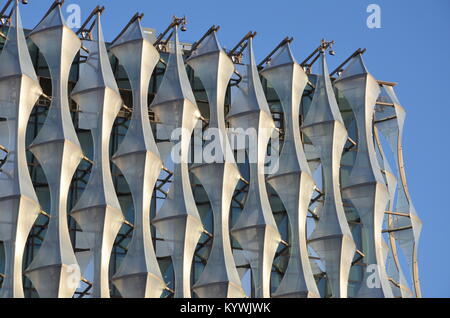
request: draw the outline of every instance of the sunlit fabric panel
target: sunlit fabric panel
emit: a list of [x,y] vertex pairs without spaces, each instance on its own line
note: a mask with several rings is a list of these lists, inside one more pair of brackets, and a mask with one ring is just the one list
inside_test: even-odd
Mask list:
[[[187,61],[201,81],[206,91],[209,103],[209,109],[210,113],[208,129],[206,133],[204,145],[205,152],[202,163],[194,165],[191,171],[202,184],[211,203],[214,221],[213,244],[206,265],[199,278],[195,283],[193,289],[198,296],[206,298],[210,297],[217,298],[233,298],[245,296],[236,267],[232,252],[229,229],[229,216],[232,197],[240,176],[227,135],[224,104],[227,87],[234,70],[234,65],[232,61],[222,49],[214,31],[200,44]],[[214,152],[207,152],[209,146],[215,146]]]
[[180,298],[191,297],[191,279],[192,261],[197,243],[203,231],[203,227],[194,198],[189,177],[189,153],[192,133],[201,116],[189,82],[183,57],[183,51],[178,38],[178,29],[176,25],[173,29],[173,40],[170,45],[170,52],[163,80],[151,107],[157,119],[167,132],[173,145],[171,153],[173,164],[173,181],[166,199],[154,218],[153,223],[169,246],[175,277],[175,297]]
[[34,259],[27,269],[26,274],[37,290],[40,297],[72,297],[78,285],[80,278],[80,271],[70,239],[67,218],[67,197],[72,177],[82,157],[82,152],[72,120],[69,106],[68,85],[69,70],[73,60],[80,48],[81,42],[78,37],[65,23],[60,5],[52,9],[30,34],[31,39],[38,47],[45,58],[49,68],[52,84],[52,101],[44,125],[30,147],[43,169],[49,185],[51,200],[50,219],[43,243]]
[[124,176],[132,194],[134,211],[134,220],[132,237],[126,255],[112,279],[115,285],[123,297],[138,298],[151,298],[160,297],[165,285],[156,257],[153,244],[150,223],[150,205],[155,184],[162,168],[162,162],[153,135],[148,112],[148,88],[152,73],[159,59],[159,53],[145,36],[141,24],[140,19],[136,19],[133,23],[129,24],[120,36],[112,44],[110,50],[118,59],[120,63],[125,69],[131,86],[133,107],[131,120],[126,134],[112,160]]
[[311,105],[303,123],[302,129],[319,153],[322,167],[324,200],[319,219],[313,233],[309,238],[310,245],[324,262],[329,283],[331,287],[332,297],[341,298],[347,297],[348,277],[356,247],[345,214],[342,201],[339,176],[340,162],[344,146],[347,140],[348,135],[344,126],[330,79],[324,53],[320,55],[320,70],[316,79],[314,96]]
[[232,127],[240,130],[235,132],[254,136],[253,140],[246,141],[245,149],[249,158],[249,187],[244,207],[231,232],[244,251],[245,256],[251,267],[255,298],[265,298],[270,297],[270,274],[274,257],[281,238],[270,206],[265,181],[265,161],[267,145],[275,127],[264,93],[259,76],[253,51],[253,39],[249,38],[245,54],[245,64],[238,70],[242,76],[242,83],[234,89],[231,109],[227,117]]
[[0,168],[0,239],[3,243],[5,254],[5,265],[4,276],[0,296],[4,298],[20,298],[24,297],[22,273],[23,259],[27,237],[40,211],[40,206],[30,178],[26,156],[26,126],[33,107],[42,92],[37,79],[28,50],[24,34],[18,3],[16,2],[12,13],[10,27],[7,35],[7,39],[0,56],[0,116],[6,120],[0,122],[4,129],[0,129],[0,145],[7,150],[7,156]]
[[300,127],[300,107],[301,97],[308,80],[307,76],[301,67],[295,60],[292,54],[289,43],[279,48],[276,56],[272,58],[269,66],[262,70],[261,75],[269,81],[276,91],[281,101],[284,114],[284,142],[279,159],[277,172],[268,177],[268,181],[280,197],[287,211],[289,219],[291,234],[289,262],[281,283],[273,296],[278,297],[320,297],[310,264],[307,246],[306,220],[309,206],[315,184],[308,165],[301,140]]
[[70,214],[82,228],[84,234],[93,236],[93,257],[94,277],[92,297],[108,298],[110,294],[109,277],[109,264],[111,251],[117,234],[123,221],[123,217],[112,179],[110,168],[109,143],[113,123],[121,107],[122,103],[118,87],[114,78],[105,45],[100,17],[98,12],[92,34],[96,37],[91,41],[83,41],[84,46],[89,52],[86,63],[81,65],[79,81],[70,94],[80,107],[79,128],[92,131],[94,157],[89,180],[83,193]]
[[[361,55],[356,55],[334,83],[341,97],[339,101],[343,103],[348,103],[353,111],[357,128],[357,147],[356,158],[348,179],[342,186],[342,197],[349,200],[356,210],[362,223],[362,245],[364,256],[364,263],[368,266],[364,273],[362,282],[356,296],[361,297],[392,297],[392,293],[386,272],[383,254],[383,246],[382,227],[384,216],[389,200],[389,193],[378,162],[373,133],[373,126],[374,108],[380,91],[378,83],[365,67]],[[377,284],[371,285],[368,277],[372,275]],[[372,271],[370,265],[375,265]]]
[[378,101],[378,110],[375,116],[375,124],[380,133],[387,141],[396,161],[397,169],[397,191],[396,198],[392,213],[389,217],[389,224],[388,228],[391,232],[391,248],[395,265],[395,269],[398,273],[399,277],[398,285],[402,295],[409,295],[410,293],[407,281],[404,277],[403,271],[399,260],[397,246],[398,245],[407,261],[411,273],[413,286],[416,298],[421,296],[417,259],[417,250],[422,226],[422,222],[418,216],[411,199],[408,187],[404,165],[402,145],[403,129],[406,113],[399,101],[392,86],[384,84],[381,87],[381,94]]

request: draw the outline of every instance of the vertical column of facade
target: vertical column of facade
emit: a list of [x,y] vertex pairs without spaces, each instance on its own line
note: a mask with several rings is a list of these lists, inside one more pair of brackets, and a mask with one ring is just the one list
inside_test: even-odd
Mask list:
[[[387,245],[386,273],[390,282],[392,293],[394,298],[410,298],[412,294],[409,288],[399,260],[397,247],[395,239],[395,232],[390,231],[388,234],[389,245]],[[384,151],[380,138],[378,129],[376,125],[377,121],[375,121],[374,130],[374,138],[376,142],[376,146],[380,167],[382,170],[383,174],[389,194],[388,210],[384,217],[385,226],[388,230],[394,228],[394,215],[392,214],[394,210],[397,185],[397,179],[394,174]],[[379,117],[378,113],[376,108],[375,117]],[[383,97],[380,96],[379,99]]]
[[178,27],[174,26],[173,31],[174,40],[171,44],[169,58],[163,80],[151,107],[155,114],[156,118],[166,128],[174,147],[172,151],[172,158],[174,166],[173,181],[168,196],[154,219],[153,223],[170,247],[175,277],[175,298],[186,298],[191,297],[191,270],[193,257],[197,243],[203,230],[203,226],[195,203],[189,177],[189,147],[193,130],[200,117],[200,114],[188,79],[184,62],[182,48],[178,39]]
[[[220,298],[233,298],[245,296],[235,264],[231,247],[229,228],[229,216],[232,197],[240,176],[229,142],[225,125],[224,103],[227,87],[234,70],[234,64],[222,49],[216,37],[216,33],[212,32],[193,53],[187,63],[194,69],[196,76],[200,78],[208,97],[210,113],[209,126],[206,132],[207,138],[215,138],[208,143],[214,146],[215,153],[210,160],[192,168],[192,172],[202,184],[210,200],[214,219],[214,236],[211,251],[206,266],[193,289],[199,297]],[[207,142],[205,149],[209,146]]]
[[74,32],[66,25],[61,10],[61,5],[57,4],[31,33],[30,37],[42,53],[49,67],[52,83],[52,100],[45,123],[30,147],[43,169],[49,185],[51,200],[50,220],[43,243],[26,272],[41,297],[71,297],[77,288],[80,277],[79,269],[70,239],[67,216],[67,199],[72,177],[82,157],[82,151],[72,122],[69,105],[68,86],[68,78],[72,62],[80,48],[81,42]]
[[123,222],[123,217],[118,199],[115,192],[110,169],[109,142],[114,121],[122,105],[122,101],[110,64],[104,41],[99,12],[96,19],[92,32],[94,39],[90,41],[84,41],[83,44],[89,51],[87,62],[80,65],[80,75],[79,80],[72,92],[72,97],[80,107],[80,112],[79,128],[92,131],[94,157],[93,164],[89,180],[83,193],[72,211],[71,215],[77,222],[83,231],[95,235],[93,248],[94,260],[94,280],[92,296],[106,298],[110,296],[109,289],[109,261],[115,238]]
[[[375,265],[375,274],[369,266],[364,272],[363,280],[357,293],[357,297],[392,297],[392,291],[387,277],[383,253],[383,246],[382,227],[384,216],[389,200],[389,193],[377,159],[373,133],[373,125],[374,107],[380,92],[378,83],[366,69],[360,54],[352,59],[349,65],[334,83],[340,94],[342,103],[348,103],[354,113],[358,134],[356,159],[346,184],[342,191],[343,197],[349,200],[358,213],[362,224],[362,244],[364,256],[364,263],[368,266]],[[380,284],[370,285],[369,277],[375,275]]]
[[251,266],[254,290],[254,297],[259,298],[270,298],[270,279],[273,260],[281,238],[270,206],[265,181],[265,159],[269,140],[275,127],[263,90],[257,69],[253,52],[252,37],[247,42],[247,60],[242,73],[242,81],[236,89],[228,119],[233,128],[242,129],[249,137],[246,150],[249,158],[249,166],[250,176],[248,192],[244,208],[231,232],[244,251],[245,255]]
[[327,276],[331,288],[332,296],[336,298],[343,298],[347,297],[348,278],[349,272],[356,248],[345,214],[342,201],[339,176],[340,176],[340,162],[344,146],[348,136],[342,120],[331,83],[325,58],[325,53],[321,51],[320,56],[321,69],[317,77],[315,92],[311,106],[305,118],[302,130],[318,151],[322,168],[324,199],[323,207],[320,214],[320,218],[309,240],[311,246],[325,263]]
[[295,60],[290,49],[289,42],[281,48],[276,56],[272,58],[269,66],[264,69],[261,73],[274,88],[280,99],[283,108],[285,137],[279,160],[279,168],[277,172],[268,177],[268,181],[281,198],[289,218],[291,238],[290,243],[290,256],[287,268],[280,285],[274,295],[276,297],[320,297],[311,268],[308,253],[306,238],[306,220],[309,205],[315,184],[305,157],[300,133],[299,112],[302,95],[308,80],[307,76],[301,67]]
[[[414,288],[416,297],[421,297],[420,283],[418,270],[417,257],[417,252],[422,223],[413,205],[408,188],[404,166],[402,146],[403,128],[406,114],[398,99],[392,86],[382,85],[382,92],[384,96],[382,102],[393,104],[392,107],[384,107],[382,112],[377,112],[375,117],[376,121],[376,126],[384,137],[385,136],[395,156],[398,171],[397,198],[395,206],[395,214],[390,216],[390,222],[389,227],[393,234],[402,251],[406,258],[412,274]],[[391,242],[391,249],[396,250],[394,242]],[[396,265],[400,271],[400,265],[397,258]]]
[[123,31],[120,37],[115,40],[110,49],[124,67],[129,79],[133,96],[133,110],[130,124],[125,137],[113,157],[113,161],[123,174],[129,186],[133,197],[134,213],[134,225],[132,237],[127,253],[118,270],[113,277],[113,282],[123,297],[141,298],[146,297],[156,298],[160,296],[165,286],[156,257],[152,240],[150,221],[150,205],[155,184],[162,168],[162,162],[153,135],[148,112],[148,89],[152,73],[159,59],[159,54],[153,45],[147,40],[141,26],[139,17]]
[[23,30],[19,9],[18,0],[15,4],[11,17],[7,39],[2,51],[0,58],[0,116],[6,119],[7,130],[5,146],[8,151],[7,158],[0,170],[0,240],[3,241],[5,253],[5,264],[3,284],[0,293],[0,297],[9,298],[15,297],[20,298],[24,297],[22,282],[22,272],[23,256],[28,235],[40,211],[40,206],[30,178],[26,156],[26,129],[29,117],[34,105],[42,92],[30,58]]

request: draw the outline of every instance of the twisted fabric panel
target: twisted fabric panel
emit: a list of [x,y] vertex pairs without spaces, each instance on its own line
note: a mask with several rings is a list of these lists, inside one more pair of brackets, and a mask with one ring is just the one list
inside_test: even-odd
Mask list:
[[122,104],[119,91],[113,75],[104,41],[100,17],[98,12],[93,29],[94,41],[84,41],[83,45],[89,50],[89,56],[86,62],[80,66],[80,78],[72,93],[72,98],[80,105],[80,128],[91,130],[93,139],[94,162],[88,183],[71,214],[80,226],[84,233],[93,234],[94,280],[92,296],[106,298],[110,296],[109,285],[109,263],[111,251],[117,234],[123,221],[123,217],[120,205],[115,192],[110,170],[109,147],[109,142],[113,124]]
[[391,104],[392,106],[384,106],[381,111],[376,113],[376,127],[387,140],[396,160],[398,173],[397,196],[395,207],[396,214],[390,215],[388,227],[392,230],[391,241],[391,248],[394,254],[395,266],[395,270],[399,272],[401,294],[406,295],[410,293],[406,282],[403,276],[403,271],[396,255],[396,248],[394,242],[394,237],[401,249],[409,265],[414,287],[416,297],[421,297],[421,293],[417,260],[417,253],[419,240],[422,226],[422,222],[418,216],[412,201],[408,188],[404,166],[403,152],[402,147],[403,129],[406,113],[399,101],[392,86],[382,85],[382,94],[380,97],[380,102]]
[[209,142],[206,142],[205,149],[211,144],[215,145],[214,160],[200,164],[193,167],[192,172],[199,179],[208,195],[214,216],[214,236],[212,248],[205,268],[193,288],[200,297],[233,298],[245,296],[232,254],[229,229],[229,215],[232,196],[240,177],[240,173],[234,160],[225,125],[224,102],[227,87],[234,70],[234,64],[222,49],[216,37],[216,32],[212,32],[193,53],[187,62],[194,70],[196,75],[201,79],[208,96],[210,113],[209,126],[205,138],[209,138]]
[[270,297],[270,276],[273,260],[281,238],[270,206],[265,181],[265,161],[267,146],[270,138],[275,127],[261,84],[255,61],[252,43],[253,39],[249,38],[247,48],[246,63],[242,72],[243,81],[236,89],[228,119],[233,128],[240,128],[248,132],[248,136],[253,136],[255,140],[250,140],[246,145],[246,150],[249,157],[250,183],[244,208],[231,232],[243,249],[247,260],[250,264],[252,270],[255,298],[265,298]]
[[182,298],[191,297],[191,277],[192,261],[197,243],[203,230],[203,226],[197,210],[190,183],[188,166],[189,149],[192,132],[200,117],[199,111],[188,79],[182,53],[182,49],[178,37],[178,26],[173,27],[174,39],[171,46],[171,50],[164,77],[156,97],[151,106],[157,118],[164,126],[173,143],[172,156],[174,167],[173,182],[168,195],[163,205],[153,220],[155,226],[169,245],[175,274],[175,297]]
[[306,229],[306,221],[309,205],[314,187],[314,182],[306,159],[301,141],[299,115],[301,98],[308,79],[307,75],[293,57],[289,44],[285,44],[271,61],[270,66],[266,67],[261,73],[275,89],[281,101],[284,114],[285,130],[284,143],[280,156],[278,171],[269,177],[268,181],[280,197],[286,209],[290,221],[291,237],[290,256],[288,266],[279,287],[275,293],[274,297],[320,297],[310,265],[306,240],[307,236]]
[[65,23],[60,6],[56,6],[38,25],[32,32],[30,36],[44,56],[50,71],[52,83],[52,100],[45,123],[30,147],[43,169],[49,185],[51,198],[50,220],[46,234],[42,245],[26,272],[41,297],[72,297],[79,283],[80,277],[80,270],[71,244],[67,219],[67,199],[72,177],[82,157],[82,151],[73,125],[69,107],[68,84],[69,71],[73,60],[81,46],[81,41],[77,36]]
[[387,276],[383,252],[382,224],[389,199],[389,194],[377,160],[373,134],[373,120],[375,103],[380,92],[378,83],[366,69],[361,56],[357,55],[334,83],[342,97],[342,102],[348,103],[354,113],[358,134],[356,159],[347,182],[342,189],[343,197],[351,202],[356,209],[362,223],[362,229],[364,261],[367,265],[375,265],[375,279],[381,283],[374,286],[369,285],[369,276],[374,274],[368,268],[365,272],[357,296],[362,297],[393,297]]
[[24,297],[22,282],[22,263],[27,237],[40,211],[40,206],[29,175],[25,149],[26,128],[29,117],[34,105],[42,92],[35,73],[28,50],[24,34],[17,0],[15,2],[8,35],[0,57],[0,117],[6,118],[6,121],[0,121],[0,126],[4,126],[4,130],[0,127],[0,142],[8,151],[6,161],[2,164],[0,172],[0,240],[3,241],[5,253],[5,269],[3,283],[0,293],[0,297],[8,298],[13,297]]
[[344,211],[339,183],[339,168],[343,149],[348,137],[336,100],[331,83],[325,58],[323,51],[320,57],[321,68],[315,84],[315,91],[312,103],[304,121],[302,129],[319,153],[324,183],[323,188],[325,194],[323,206],[319,220],[309,240],[311,246],[325,263],[328,280],[331,286],[332,296],[338,298],[347,298],[348,275],[356,248]]
[[[408,298],[412,297],[412,293],[408,285],[399,260],[397,247],[395,237],[395,232],[390,231],[388,235],[389,242],[389,246],[383,242],[387,251],[385,258],[387,276],[390,278],[390,284],[393,296],[394,297]],[[374,135],[376,141],[378,158],[389,193],[389,199],[388,210],[384,218],[385,225],[388,229],[394,229],[394,223],[393,214],[395,203],[397,184],[397,179],[393,172],[388,159],[383,148],[377,125],[375,120]],[[376,112],[375,117],[380,117]],[[379,99],[383,97],[380,94]]]
[[133,23],[128,26],[121,35],[112,45],[110,49],[126,70],[133,94],[133,111],[131,121],[125,137],[113,157],[113,162],[124,175],[132,194],[134,209],[134,224],[131,242],[128,247],[127,253],[118,270],[114,275],[113,281],[123,297],[137,298],[150,297],[160,297],[165,286],[156,257],[153,245],[150,224],[150,205],[155,184],[162,168],[162,163],[153,136],[148,113],[148,88],[152,73],[159,59],[159,53],[145,36],[141,26],[140,19],[136,19]]

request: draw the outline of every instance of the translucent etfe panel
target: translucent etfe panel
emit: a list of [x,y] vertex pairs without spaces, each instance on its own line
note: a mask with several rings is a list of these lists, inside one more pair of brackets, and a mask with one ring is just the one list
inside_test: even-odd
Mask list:
[[[356,210],[361,220],[362,226],[362,251],[364,255],[364,262],[367,266],[357,296],[362,297],[393,297],[386,271],[383,250],[382,226],[386,209],[389,201],[389,193],[378,162],[373,133],[373,121],[375,104],[381,91],[377,82],[364,66],[361,55],[357,55],[350,62],[348,66],[334,84],[343,100],[350,106],[354,114],[358,131],[356,159],[348,179],[346,187],[342,189],[342,194],[345,199],[349,200]],[[380,284],[371,283],[374,275]]]
[[82,157],[82,151],[75,132],[70,113],[68,95],[68,80],[70,67],[75,56],[80,49],[81,43],[77,36],[65,23],[61,10],[61,6],[57,5],[39,24],[30,34],[32,41],[36,44],[46,60],[49,68],[52,80],[52,100],[45,123],[30,147],[43,169],[48,182],[51,196],[50,220],[44,240],[38,252],[26,272],[41,297],[71,297],[78,286],[80,278],[80,270],[70,240],[67,219],[67,197],[72,177]]
[[123,217],[113,184],[110,168],[109,147],[109,142],[113,124],[122,104],[118,88],[114,79],[103,37],[100,15],[98,12],[92,32],[93,41],[84,41],[84,46],[90,51],[86,63],[81,64],[79,81],[72,92],[72,98],[79,104],[80,114],[80,128],[91,130],[94,150],[93,163],[89,180],[83,193],[71,213],[84,232],[93,236],[93,246],[86,246],[93,250],[94,263],[94,278],[92,296],[106,298],[110,296],[109,275],[109,264],[111,251],[117,234],[123,221]]
[[[397,187],[397,195],[394,209],[397,214],[391,216],[390,230],[393,231],[396,241],[407,260],[412,276],[416,298],[421,296],[417,259],[417,252],[422,223],[415,210],[408,188],[404,166],[402,146],[403,129],[405,118],[405,110],[399,103],[399,101],[392,86],[382,85],[381,90],[379,111],[375,115],[376,126],[380,132],[386,139],[393,153],[397,163],[397,176],[398,180]],[[401,289],[408,294],[406,288]],[[396,255],[394,254],[394,260]]]
[[[391,281],[391,286],[393,293],[393,297],[411,298],[413,295],[411,291],[408,283],[403,272],[403,269],[400,263],[399,258],[399,253],[396,242],[395,232],[389,232],[389,248],[387,260],[387,273]],[[388,214],[386,218],[387,228],[390,229],[394,229],[395,225],[393,215]]]
[[203,230],[203,226],[194,200],[189,177],[188,162],[190,143],[193,130],[200,117],[200,113],[197,107],[191,87],[189,83],[183,58],[182,48],[178,39],[178,26],[173,29],[174,40],[171,44],[169,57],[164,77],[156,96],[151,106],[155,114],[157,121],[161,122],[172,142],[176,150],[171,152],[173,164],[173,181],[166,199],[152,222],[169,246],[175,275],[175,297],[191,297],[191,267],[196,245]]
[[314,182],[309,169],[301,140],[299,117],[300,103],[304,89],[308,80],[307,76],[301,67],[295,60],[291,52],[289,44],[285,44],[272,59],[270,65],[260,72],[274,88],[281,101],[284,114],[284,141],[279,160],[279,168],[277,172],[269,176],[268,181],[278,194],[281,199],[289,217],[291,236],[289,262],[283,278],[274,296],[279,297],[320,297],[310,264],[306,240],[306,221],[309,205],[314,187]]
[[[397,246],[395,236],[395,232],[389,231],[386,236],[389,244],[387,245],[386,271],[392,291],[393,297],[397,298],[401,297],[404,298],[408,298],[412,296],[412,294],[404,275],[399,259]],[[397,179],[394,174],[388,160],[383,147],[377,126],[375,123],[374,133],[380,166],[383,172],[389,195],[388,213],[384,217],[385,228],[390,229],[394,229],[394,215],[390,213],[394,212],[397,183]],[[381,111],[378,106],[375,114]],[[383,98],[380,94],[378,101]],[[395,118],[391,118],[390,120],[395,120]],[[379,117],[379,114],[374,117]]]
[[342,202],[339,180],[339,170],[342,153],[348,136],[340,114],[330,79],[324,53],[322,52],[320,58],[320,68],[315,85],[316,86],[313,99],[305,118],[302,129],[318,152],[322,166],[324,201],[316,227],[310,238],[310,245],[313,249],[325,263],[327,276],[331,289],[332,297],[347,297],[348,275],[356,248],[346,218]]
[[212,248],[208,257],[206,266],[193,288],[196,294],[201,297],[218,298],[233,298],[245,296],[235,264],[232,252],[229,231],[229,215],[232,197],[240,176],[239,171],[234,161],[225,126],[224,104],[227,87],[234,70],[234,64],[222,49],[216,37],[216,32],[213,32],[203,41],[193,53],[187,62],[194,70],[195,74],[201,81],[206,91],[209,103],[210,112],[209,125],[206,135],[211,135],[210,142],[205,141],[205,149],[212,144],[216,145],[214,160],[202,163],[193,167],[192,171],[204,187],[210,201],[214,217],[214,235]]
[[270,206],[265,182],[265,169],[264,165],[268,143],[275,126],[263,91],[253,53],[252,38],[249,38],[246,53],[246,61],[241,73],[242,81],[232,92],[232,104],[228,119],[232,127],[252,132],[257,138],[250,138],[246,145],[247,155],[255,159],[249,161],[250,178],[247,197],[244,208],[231,232],[243,249],[245,256],[251,267],[254,290],[254,294],[256,298],[270,297],[270,275],[274,256],[281,238]]
[[153,136],[148,114],[148,88],[152,73],[159,59],[159,53],[147,39],[144,34],[141,26],[140,19],[136,19],[112,45],[110,49],[125,69],[130,82],[133,96],[133,111],[131,121],[126,135],[114,156],[113,161],[125,177],[133,197],[134,211],[134,227],[132,237],[127,253],[118,270],[113,277],[113,282],[123,297],[160,297],[165,286],[156,257],[152,240],[150,221],[150,205],[155,184],[162,168],[162,163]]
[[28,235],[35,220],[40,210],[40,206],[33,188],[28,169],[25,140],[27,123],[34,104],[42,93],[28,51],[23,31],[18,2],[16,2],[12,13],[7,39],[0,56],[0,112],[0,117],[7,120],[1,124],[7,129],[1,132],[7,138],[2,138],[2,145],[7,151],[6,160],[2,165],[0,171],[0,239],[3,243],[5,252],[5,265],[4,276],[0,296],[5,298],[18,297],[24,297],[22,282],[23,255]]

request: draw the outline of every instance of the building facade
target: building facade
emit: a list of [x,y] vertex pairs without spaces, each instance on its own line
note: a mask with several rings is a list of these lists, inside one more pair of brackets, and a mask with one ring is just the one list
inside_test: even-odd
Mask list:
[[422,227],[408,192],[402,152],[402,140],[405,112],[394,91],[395,83],[376,80],[365,66],[360,48],[332,72],[327,67],[327,53],[334,55],[331,42],[324,42],[301,63],[297,62],[290,48],[291,39],[285,39],[261,63],[256,62],[253,50],[256,33],[249,32],[232,50],[223,50],[218,39],[219,27],[213,26],[194,44],[181,43],[179,37],[185,28],[185,19],[175,18],[159,37],[141,26],[143,15],[136,14],[112,43],[105,43],[101,21],[104,8],[97,7],[76,33],[67,26],[61,12],[62,2],[56,1],[33,31],[23,29],[18,0],[10,1],[11,13],[2,17],[0,77],[0,296],[10,297],[421,297],[416,248]]

